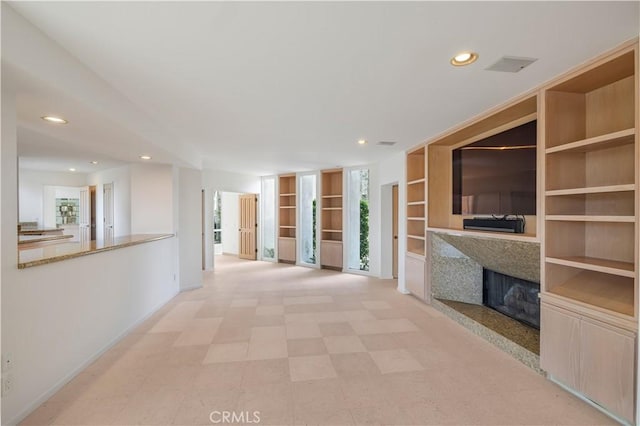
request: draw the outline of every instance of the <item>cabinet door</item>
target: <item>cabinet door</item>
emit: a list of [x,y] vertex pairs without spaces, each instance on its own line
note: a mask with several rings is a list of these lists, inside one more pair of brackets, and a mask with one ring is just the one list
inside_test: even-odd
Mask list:
[[632,334],[584,318],[581,324],[581,358],[580,362],[581,374],[581,383],[580,390],[588,397],[606,408],[615,414],[633,423],[634,415],[635,338]]
[[413,294],[421,299],[425,300],[425,262],[423,259],[419,259],[409,256],[405,256],[405,280],[407,289]]
[[278,257],[280,261],[295,262],[296,258],[295,256],[296,250],[296,243],[295,239],[291,238],[279,238],[278,243]]
[[540,367],[556,380],[574,389],[579,390],[580,346],[580,319],[566,311],[561,310],[543,303],[541,307]]
[[322,241],[321,244],[321,262],[322,266],[327,266],[337,268],[342,268],[343,262],[343,247],[342,242]]

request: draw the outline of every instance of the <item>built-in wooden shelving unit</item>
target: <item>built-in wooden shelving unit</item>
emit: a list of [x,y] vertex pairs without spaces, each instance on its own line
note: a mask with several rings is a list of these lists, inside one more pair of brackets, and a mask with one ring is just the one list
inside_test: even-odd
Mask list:
[[407,204],[407,209],[406,213],[407,221],[407,252],[421,257],[425,257],[425,239],[426,219],[425,215],[426,197],[426,166],[425,145],[407,153],[407,184],[406,188]]
[[279,175],[279,225],[278,248],[278,261],[288,263],[296,263],[296,174]]
[[638,134],[638,77],[636,73],[638,48],[636,43],[622,47],[617,51],[558,80],[543,90],[544,126],[544,165],[545,174],[544,211],[541,347],[541,366],[551,377],[576,390],[626,422],[634,423],[636,369],[634,360],[637,335],[638,305],[638,171],[639,165]]
[[406,156],[406,245],[405,268],[405,283],[407,290],[417,297],[426,301],[430,302],[430,293],[426,285],[426,262],[425,258],[427,251],[426,228],[427,188],[426,169],[427,165],[426,146],[422,145],[408,152]]
[[[635,237],[637,224],[636,199],[637,168],[635,82],[635,50],[630,48],[617,56],[555,85],[545,91],[545,157],[546,181],[545,204],[546,292],[592,305],[596,308],[633,318],[637,315],[635,274],[636,268]],[[608,303],[608,289],[615,304]]]
[[[639,286],[640,233],[638,227],[640,199],[640,176],[638,45],[637,38],[506,104],[488,111],[407,152],[406,161],[406,231],[405,284],[408,291],[428,302],[430,298],[430,231],[465,236],[482,236],[516,241],[540,243],[541,293],[540,366],[552,380],[559,382],[599,405],[623,423],[636,424],[636,354],[640,295]],[[507,234],[463,230],[463,215],[453,213],[452,151],[527,123],[537,119],[537,215],[527,216],[525,234]]]
[[321,253],[320,257],[321,261],[321,267],[341,270],[343,265],[343,169],[332,169],[321,171],[321,191],[322,195],[321,208]]

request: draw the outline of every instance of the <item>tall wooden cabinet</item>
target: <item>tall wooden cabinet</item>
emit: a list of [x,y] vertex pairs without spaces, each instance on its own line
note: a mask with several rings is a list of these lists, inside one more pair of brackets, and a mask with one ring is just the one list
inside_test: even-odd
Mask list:
[[288,263],[296,263],[296,174],[279,175],[279,224],[278,247],[278,261]]
[[543,90],[544,125],[545,215],[544,220],[541,345],[541,367],[557,380],[573,388],[628,422],[635,422],[635,353],[638,318],[638,174],[639,161],[638,138],[638,101],[637,44],[624,46],[616,52],[564,77]]
[[426,149],[424,145],[407,153],[406,160],[406,246],[405,269],[405,283],[407,290],[421,299],[427,300],[430,296],[426,290],[426,266],[425,262],[426,246]]
[[343,263],[343,169],[322,170],[321,177],[321,191],[322,195],[321,208],[321,243],[320,241],[321,253],[320,257],[321,263],[321,267],[326,268],[342,270]]

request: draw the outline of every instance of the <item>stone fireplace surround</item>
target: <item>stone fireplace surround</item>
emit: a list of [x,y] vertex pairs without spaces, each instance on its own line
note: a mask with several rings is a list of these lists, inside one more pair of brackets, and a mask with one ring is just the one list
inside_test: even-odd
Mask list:
[[486,237],[478,235],[458,234],[428,231],[429,270],[427,279],[431,282],[432,305],[478,335],[489,341],[533,369],[540,372],[538,355],[507,338],[501,333],[486,327],[461,313],[442,301],[452,301],[483,306],[483,267],[497,272],[530,281],[540,283],[540,246],[538,242],[521,241],[490,236]]

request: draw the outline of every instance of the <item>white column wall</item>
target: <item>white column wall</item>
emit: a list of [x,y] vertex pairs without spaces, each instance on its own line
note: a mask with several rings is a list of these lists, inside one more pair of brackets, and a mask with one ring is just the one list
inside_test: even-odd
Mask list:
[[201,231],[201,182],[202,178],[200,170],[180,168],[179,173],[178,221],[179,225],[178,239],[180,264],[180,290],[185,290],[202,287],[202,254]]
[[392,250],[388,242],[392,231],[391,222],[391,202],[390,185],[398,183],[398,291],[406,293],[404,268],[406,245],[406,171],[405,152],[400,152],[380,162],[378,166],[379,171],[377,191],[384,200],[380,205],[378,214],[382,219],[377,237],[378,243],[383,248],[380,253],[381,278],[390,278],[392,266]]
[[222,250],[224,254],[239,255],[239,235],[238,231],[239,227],[239,194],[231,192],[221,192],[221,202],[222,240]]

